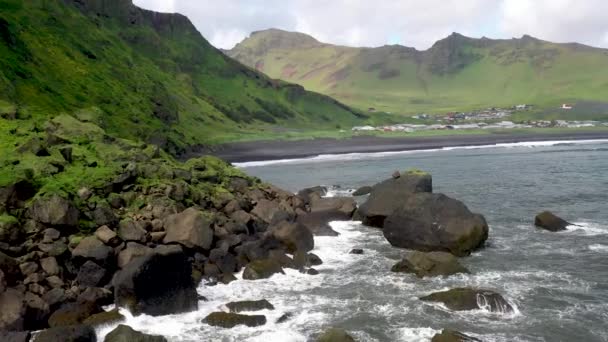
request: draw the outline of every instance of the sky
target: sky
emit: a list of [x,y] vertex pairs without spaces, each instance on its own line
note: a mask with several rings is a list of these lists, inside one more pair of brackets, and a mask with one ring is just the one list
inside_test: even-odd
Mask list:
[[216,47],[228,49],[249,36],[250,32],[271,28],[307,33],[323,42],[342,45],[375,47],[390,44],[399,44],[423,50],[429,48],[436,41],[456,32],[472,37],[507,38],[520,37],[524,34],[555,42],[578,42],[594,46],[608,48],[608,0],[144,0],[134,0],[135,4],[143,8],[164,12],[175,12],[187,15],[200,32]]

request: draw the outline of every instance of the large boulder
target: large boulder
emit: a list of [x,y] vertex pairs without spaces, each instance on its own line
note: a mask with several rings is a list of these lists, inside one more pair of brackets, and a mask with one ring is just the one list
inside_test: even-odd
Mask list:
[[404,259],[393,266],[391,272],[412,273],[421,278],[426,277],[443,276],[447,276],[459,273],[470,273],[467,269],[458,262],[458,259],[449,253],[441,252],[432,252],[426,253],[424,252],[414,251],[407,254]]
[[285,206],[281,206],[279,202],[275,201],[271,201],[266,199],[260,199],[250,213],[254,215],[260,219],[267,224],[271,224],[287,219],[293,219],[293,213],[284,209],[289,209]]
[[92,260],[101,265],[109,264],[113,255],[113,249],[110,247],[105,245],[104,243],[94,236],[90,236],[81,240],[77,246],[72,252],[72,257],[79,261],[84,262],[87,260]]
[[499,294],[495,292],[487,290],[468,288],[458,288],[434,293],[433,294],[419,298],[424,301],[443,303],[448,309],[456,311],[462,311],[484,309],[493,312],[497,312],[504,313],[513,311],[513,307]]
[[315,198],[311,200],[310,205],[310,209],[311,213],[325,212],[334,216],[334,220],[350,220],[354,212],[357,208],[356,202],[353,198],[349,197],[332,197],[330,198]]
[[308,252],[314,248],[314,238],[312,232],[302,225],[297,223],[291,223],[284,221],[271,227],[270,231],[273,237],[284,245],[290,253],[294,253],[298,251]]
[[36,221],[53,226],[64,226],[73,227],[78,225],[79,213],[78,209],[68,200],[57,195],[53,195],[51,196],[37,199],[33,204],[31,208],[31,215]]
[[203,319],[203,323],[214,326],[225,328],[232,328],[239,325],[244,325],[248,327],[255,327],[260,326],[266,324],[266,317],[262,315],[246,315],[234,313],[218,312],[213,312]]
[[431,342],[481,342],[481,340],[461,333],[456,331],[444,329],[441,333],[436,334],[432,339]]
[[135,330],[128,326],[121,324],[105,336],[104,342],[167,342],[166,338],[162,336],[145,334]]
[[112,309],[114,310],[101,312],[96,314],[92,315],[83,321],[83,324],[92,326],[93,327],[108,325],[122,322],[126,320],[126,317],[121,314],[118,309]]
[[330,328],[324,332],[318,337],[317,342],[356,342],[345,330],[337,328]]
[[485,219],[482,215],[471,213],[463,203],[442,194],[420,193],[408,197],[385,221],[383,232],[384,236],[393,246],[423,251],[446,251],[458,256],[467,256],[474,250],[482,246],[488,237],[488,226]]
[[359,188],[352,193],[353,196],[363,196],[368,194],[372,192],[373,188],[370,186],[364,186]]
[[97,340],[95,331],[92,327],[84,325],[74,325],[70,326],[66,326],[50,328],[39,333],[36,337],[35,342],[55,342],[59,341],[64,342],[96,342]]
[[5,342],[26,342],[30,341],[31,333],[27,331],[19,332],[0,331],[0,341]]
[[0,268],[4,274],[4,279],[9,286],[15,285],[15,284],[21,277],[21,272],[19,267],[19,263],[13,258],[1,252],[0,253]]
[[116,304],[128,308],[134,315],[145,314],[156,316],[192,311],[198,309],[198,296],[196,290],[196,285],[191,275],[192,271],[192,266],[183,252],[176,250],[161,254],[155,253],[136,258],[115,275],[113,280],[115,300]]
[[0,330],[19,331],[24,329],[24,316],[26,311],[26,307],[24,301],[24,295],[20,292],[14,289],[7,289],[4,293],[0,294]]
[[333,212],[316,212],[312,213],[308,213],[297,217],[296,222],[302,225],[308,229],[314,236],[337,236],[340,234],[332,229],[329,223],[336,220],[335,216]]
[[85,287],[93,287],[102,286],[106,284],[109,280],[109,276],[108,272],[105,268],[90,260],[88,260],[79,268],[77,276],[75,280],[80,286]]
[[255,280],[268,278],[277,273],[285,274],[283,270],[280,263],[273,259],[261,259],[250,262],[246,267],[243,273],[243,279],[250,280]]
[[383,228],[385,219],[395,211],[401,204],[415,193],[428,193],[432,192],[432,178],[430,174],[419,171],[409,171],[396,178],[391,178],[373,186],[373,188],[366,202],[360,206],[358,213],[361,217],[364,224],[373,227]]
[[172,215],[166,218],[164,226],[167,233],[163,241],[165,244],[178,243],[187,248],[197,248],[206,250],[210,249],[213,238],[213,231],[211,227],[212,220],[207,217],[200,211],[194,208],[189,208],[178,214]]
[[562,231],[567,230],[568,226],[573,225],[568,222],[548,211],[543,212],[538,214],[535,218],[535,226],[539,227],[552,232]]
[[238,313],[241,312],[245,312],[265,310],[273,310],[274,306],[271,303],[264,299],[260,300],[252,301],[245,301],[231,302],[226,304],[226,306],[230,312]]
[[117,234],[124,241],[131,241],[145,243],[146,241],[146,231],[142,228],[137,225],[133,220],[128,219],[120,222]]
[[327,193],[327,188],[322,186],[316,186],[314,187],[307,188],[300,190],[297,194],[297,196],[303,200],[305,204],[309,204],[310,203],[312,199],[317,198],[324,197]]
[[49,327],[59,327],[77,325],[82,324],[86,319],[95,314],[102,312],[102,310],[100,306],[93,302],[70,302],[62,305],[59,309],[52,313],[48,320]]

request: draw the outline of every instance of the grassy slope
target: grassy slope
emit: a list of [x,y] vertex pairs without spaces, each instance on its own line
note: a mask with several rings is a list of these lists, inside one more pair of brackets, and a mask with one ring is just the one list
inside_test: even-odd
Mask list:
[[423,111],[438,112],[481,108],[491,106],[510,106],[520,103],[530,103],[545,107],[556,106],[561,103],[582,100],[606,100],[608,85],[608,51],[572,44],[556,44],[527,37],[511,40],[470,39],[459,35],[453,35],[437,43],[431,49],[422,52],[399,46],[387,46],[373,49],[340,47],[321,43],[300,48],[290,47],[286,48],[277,43],[264,50],[259,48],[278,32],[273,30],[256,33],[227,53],[248,65],[257,66],[268,75],[304,85],[308,89],[325,93],[349,104],[364,109],[372,107],[395,113],[411,113]]
[[362,123],[366,118],[328,97],[303,91],[300,87],[273,80],[226,57],[208,43],[184,16],[154,13],[134,7],[129,0],[88,0],[76,2],[55,0],[0,0],[0,113],[12,112],[17,107],[18,116],[32,126],[41,126],[48,119],[62,113],[83,113],[113,135],[156,142],[174,153],[179,153],[189,146],[269,135],[276,127],[325,129]]

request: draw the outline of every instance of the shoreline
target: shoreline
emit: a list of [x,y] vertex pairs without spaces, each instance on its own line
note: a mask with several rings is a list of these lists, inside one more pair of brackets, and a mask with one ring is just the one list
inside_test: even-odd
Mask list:
[[608,139],[608,130],[601,132],[578,131],[570,132],[532,134],[524,133],[514,133],[479,135],[465,135],[422,137],[389,137],[363,136],[346,139],[317,138],[309,140],[273,140],[229,143],[216,146],[215,150],[204,151],[207,153],[223,159],[231,163],[238,163],[308,158],[328,154],[371,153],[428,150],[456,147],[480,146],[510,143],[538,142],[549,141],[570,141],[585,140]]

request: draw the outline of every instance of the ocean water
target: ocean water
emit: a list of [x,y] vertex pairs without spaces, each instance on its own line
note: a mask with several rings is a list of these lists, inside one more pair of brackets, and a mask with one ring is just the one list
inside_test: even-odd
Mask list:
[[[137,330],[164,335],[171,341],[309,341],[325,328],[335,326],[346,329],[359,341],[427,341],[443,328],[455,329],[487,341],[608,341],[608,141],[588,141],[584,142],[554,142],[408,152],[340,155],[288,161],[238,164],[249,173],[291,191],[314,185],[325,185],[331,188],[330,196],[347,195],[360,186],[373,184],[389,177],[394,170],[417,168],[433,173],[434,190],[464,201],[471,210],[484,214],[490,226],[490,236],[486,247],[461,261],[473,273],[444,278],[418,279],[413,276],[389,272],[391,267],[405,252],[390,246],[379,230],[367,227],[358,222],[333,222],[332,226],[341,236],[315,238],[315,253],[324,260],[316,277],[290,270],[266,280],[254,281],[238,280],[228,285],[200,286],[199,292],[210,300],[200,303],[199,311],[187,314],[161,317],[129,316],[127,323]],[[516,309],[514,313],[493,313],[482,310],[454,313],[439,305],[421,302],[418,298],[433,292],[461,286],[471,286],[499,291]],[[230,329],[212,328],[200,322],[208,313],[222,309],[222,304],[237,300],[264,299],[271,301],[276,309],[260,312],[268,317],[268,323],[263,327]],[[564,232],[552,233],[536,229],[533,225],[534,214],[546,209],[551,210],[577,225]],[[285,323],[277,324],[276,319],[288,311],[293,317]],[[349,255],[351,248],[364,248],[364,255]],[[111,326],[99,329],[99,338],[111,330]]]

